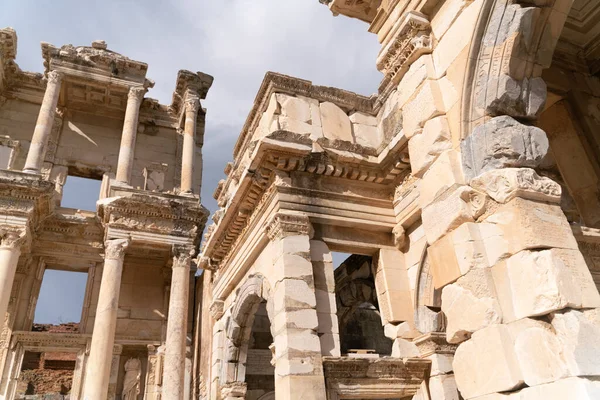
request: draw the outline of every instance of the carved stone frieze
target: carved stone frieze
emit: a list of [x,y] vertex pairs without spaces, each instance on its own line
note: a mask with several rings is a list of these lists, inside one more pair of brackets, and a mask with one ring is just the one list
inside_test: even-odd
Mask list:
[[216,299],[215,298],[210,305],[209,310],[215,321],[220,320],[224,313],[224,301]]
[[411,64],[415,61],[422,55],[432,52],[432,46],[431,31],[429,21],[425,15],[417,12],[408,12],[404,17],[397,22],[399,25],[392,39],[381,50],[377,59],[377,67],[385,76],[386,81],[391,82],[392,86],[397,85],[409,68]]
[[505,203],[516,197],[520,197],[529,199],[559,203],[561,199],[561,186],[557,183],[546,177],[541,177],[532,168],[506,168],[488,171],[471,180],[471,186],[476,189],[486,193],[493,199],[500,203]]
[[267,234],[272,241],[279,240],[288,236],[303,235],[312,235],[312,226],[307,215],[278,212],[272,218],[267,227]]

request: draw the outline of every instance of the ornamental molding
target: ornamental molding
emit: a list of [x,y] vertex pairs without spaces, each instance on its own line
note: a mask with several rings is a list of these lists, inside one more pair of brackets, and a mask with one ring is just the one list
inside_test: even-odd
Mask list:
[[51,71],[47,73],[47,84],[50,85],[58,85],[62,82],[63,74],[57,71]]
[[276,241],[289,236],[311,236],[314,232],[308,216],[301,214],[295,214],[284,212],[277,212],[271,219],[266,228],[267,235],[271,241]]
[[128,101],[134,101],[140,103],[141,103],[142,100],[144,96],[147,91],[145,87],[139,86],[133,86],[129,88],[128,95]]
[[389,42],[381,50],[376,61],[377,69],[385,75],[383,87],[388,85],[395,86],[398,84],[409,68],[421,55],[433,52],[432,45],[431,29],[429,21],[425,15],[414,11],[410,11],[405,14],[403,18],[399,19],[396,24],[392,29],[396,31]]
[[549,178],[539,176],[532,168],[506,168],[488,171],[471,180],[470,185],[475,189],[488,194],[491,198],[500,203],[505,203],[517,197],[533,200],[544,201],[556,203],[560,203],[562,191],[560,185]]
[[25,229],[21,228],[21,229],[17,228],[7,229],[0,227],[0,248],[7,249],[16,249],[20,247],[25,243],[26,239],[25,237],[26,233]]
[[214,320],[217,321],[221,319],[221,318],[224,314],[224,301],[220,300],[213,300],[211,304],[210,303],[209,311]]

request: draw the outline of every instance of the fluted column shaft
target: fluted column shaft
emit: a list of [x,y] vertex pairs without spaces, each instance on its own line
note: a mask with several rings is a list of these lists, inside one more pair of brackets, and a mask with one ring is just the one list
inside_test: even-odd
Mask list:
[[185,119],[182,154],[181,183],[181,192],[192,193],[195,150],[195,144],[197,116],[200,105],[198,97],[192,96],[185,101]]
[[184,384],[186,349],[186,339],[189,292],[189,276],[191,260],[194,249],[176,246],[174,250],[168,317],[165,356],[163,378],[163,400],[182,400],[184,395]]
[[129,184],[131,179],[131,174],[133,166],[134,158],[140,106],[144,96],[146,89],[142,87],[131,87],[129,91],[121,141],[117,167],[116,180]]
[[9,302],[18,262],[20,255],[21,236],[15,232],[8,232],[10,233],[5,233],[1,240],[0,247],[0,316],[2,316],[0,323],[0,328],[2,328],[4,321],[4,317],[8,309]]
[[41,106],[27,157],[23,171],[29,173],[35,174],[39,173],[44,160],[44,156],[53,125],[61,87],[62,75],[56,71],[48,72],[47,85]]
[[129,239],[113,239],[107,241],[105,245],[105,258],[92,338],[89,358],[87,363],[86,376],[84,383],[84,400],[98,400],[107,398],[115,335],[121,281],[125,252],[129,243]]

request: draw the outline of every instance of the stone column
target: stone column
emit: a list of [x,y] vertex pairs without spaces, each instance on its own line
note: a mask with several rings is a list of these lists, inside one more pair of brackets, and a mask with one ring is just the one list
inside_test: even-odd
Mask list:
[[6,312],[7,312],[16,271],[17,266],[20,255],[21,235],[16,232],[6,232],[1,239],[0,248],[0,313],[2,324],[4,324]]
[[172,278],[169,304],[167,330],[165,358],[163,373],[163,393],[162,397],[166,400],[180,400],[184,399],[185,385],[186,336],[187,329],[189,290],[189,275],[191,260],[194,252],[193,248],[186,246],[173,246],[173,256]]
[[[275,385],[276,399],[326,399],[326,394],[321,357],[321,345],[317,332],[318,327],[317,306],[313,273],[313,267],[310,257],[312,228],[307,215],[278,212],[268,225],[267,232],[272,244],[274,268],[274,305],[272,327],[275,351]],[[325,292],[331,302],[335,302],[335,295]]]
[[146,89],[142,87],[131,87],[129,91],[121,141],[117,168],[116,179],[121,182],[129,184],[130,182],[134,159],[136,138],[138,125],[139,111]]
[[105,242],[105,259],[96,313],[89,359],[87,364],[84,387],[84,400],[107,399],[108,389],[113,355],[114,339],[116,328],[118,305],[125,252],[129,244],[129,239],[112,239]]
[[185,123],[183,135],[182,163],[181,174],[181,191],[187,193],[192,193],[195,152],[196,144],[195,146],[196,128],[197,116],[200,105],[199,97],[195,96],[189,96],[185,103]]
[[39,113],[31,143],[23,171],[27,173],[37,174],[40,173],[41,167],[44,160],[44,155],[50,136],[54,122],[54,118],[61,88],[62,74],[56,71],[52,71],[48,73],[47,86]]

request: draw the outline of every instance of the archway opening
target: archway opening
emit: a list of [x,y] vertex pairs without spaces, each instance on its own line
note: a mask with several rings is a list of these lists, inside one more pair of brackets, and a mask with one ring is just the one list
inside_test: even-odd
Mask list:
[[268,316],[266,306],[266,301],[263,300],[259,305],[255,315],[247,345],[245,380],[247,388],[246,400],[255,400],[267,398],[275,391],[274,366],[272,362],[273,357],[271,349],[273,342],[273,337],[271,333],[271,323]]

